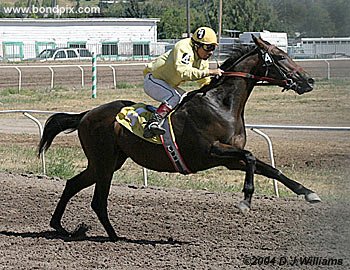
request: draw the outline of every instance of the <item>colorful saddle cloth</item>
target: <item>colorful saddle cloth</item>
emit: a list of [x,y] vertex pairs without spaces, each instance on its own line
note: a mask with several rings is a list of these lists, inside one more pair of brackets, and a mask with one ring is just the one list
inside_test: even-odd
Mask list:
[[144,138],[143,135],[145,125],[152,115],[152,109],[155,110],[155,108],[145,104],[141,103],[137,103],[129,107],[125,107],[117,114],[116,118],[117,122],[139,137],[152,143],[158,144],[162,144],[169,158],[177,171],[183,174],[187,174],[191,172],[190,171],[183,160],[178,148],[176,144],[175,137],[172,129],[171,120],[171,114],[164,120],[163,127],[167,132],[163,135],[159,136],[155,136],[151,138]]

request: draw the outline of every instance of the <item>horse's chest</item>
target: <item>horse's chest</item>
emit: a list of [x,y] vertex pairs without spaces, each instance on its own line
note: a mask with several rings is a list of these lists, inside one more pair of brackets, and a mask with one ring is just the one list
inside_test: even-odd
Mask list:
[[236,120],[230,123],[227,135],[228,141],[225,143],[227,143],[238,148],[242,149],[245,147],[246,141],[246,136],[245,127],[242,119],[236,119]]
[[236,134],[238,135],[234,135],[231,139],[230,145],[231,143],[231,145],[236,147],[240,149],[244,149],[246,142],[246,138],[245,134]]

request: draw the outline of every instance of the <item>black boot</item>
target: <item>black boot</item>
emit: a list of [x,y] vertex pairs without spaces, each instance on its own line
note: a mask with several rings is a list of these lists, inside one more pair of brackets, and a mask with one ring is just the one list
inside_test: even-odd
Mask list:
[[165,134],[165,130],[166,129],[162,128],[161,123],[163,120],[171,110],[171,108],[167,103],[163,102],[156,111],[151,117],[148,121],[144,129],[144,134],[142,135],[146,138],[150,138],[154,136],[161,135]]
[[157,113],[155,112],[152,116],[148,121],[145,127],[143,136],[146,138],[150,138],[154,136],[161,135],[165,134],[165,130],[160,124],[163,119],[163,117]]

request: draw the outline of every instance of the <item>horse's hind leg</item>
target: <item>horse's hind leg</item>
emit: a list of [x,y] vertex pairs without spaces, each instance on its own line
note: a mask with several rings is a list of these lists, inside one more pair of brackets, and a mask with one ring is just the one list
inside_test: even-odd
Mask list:
[[63,192],[61,197],[57,205],[50,222],[50,226],[56,230],[59,233],[63,235],[71,235],[61,226],[61,220],[67,205],[70,199],[80,191],[83,189],[88,187],[95,183],[94,178],[90,171],[88,166],[88,168],[79,174],[68,180],[67,179],[66,185]]
[[104,164],[100,164],[96,166],[98,180],[96,183],[93,199],[91,204],[92,208],[97,215],[101,223],[102,224],[111,240],[114,241],[118,240],[118,237],[115,231],[110,222],[108,215],[107,207],[108,203],[108,197],[110,189],[112,177],[114,172],[115,171],[121,168],[127,158],[127,156],[122,152],[120,150],[116,158],[116,163],[109,164],[114,166],[112,167],[108,166],[108,162],[104,162]]
[[305,187],[299,183],[286,177],[282,172],[263,162],[257,159],[256,164],[256,169],[255,173],[263,175],[270,178],[275,179],[282,183],[283,184],[291,190],[298,195],[304,195],[306,201],[313,203],[320,202],[321,200],[315,192]]

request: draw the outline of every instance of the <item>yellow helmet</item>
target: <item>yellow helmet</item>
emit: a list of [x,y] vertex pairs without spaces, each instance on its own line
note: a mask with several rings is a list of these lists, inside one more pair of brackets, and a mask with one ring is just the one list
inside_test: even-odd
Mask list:
[[205,44],[209,44],[218,45],[217,40],[217,38],[215,32],[211,28],[207,27],[199,27],[194,33],[192,37],[192,38],[195,42]]

